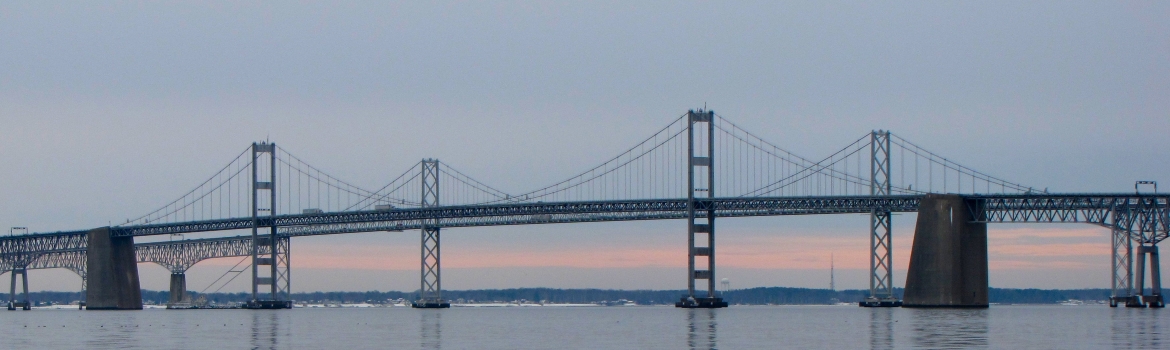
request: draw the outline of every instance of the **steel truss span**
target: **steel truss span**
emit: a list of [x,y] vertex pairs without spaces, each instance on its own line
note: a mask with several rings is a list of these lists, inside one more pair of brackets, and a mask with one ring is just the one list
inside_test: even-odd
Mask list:
[[1027,195],[971,196],[967,197],[972,216],[977,222],[1050,223],[1087,223],[1128,232],[1135,241],[1151,244],[1155,244],[1165,239],[1170,231],[1170,195],[1114,194],[1049,194],[1045,195]]
[[[251,256],[253,241],[251,236],[235,236],[233,237],[197,239],[163,242],[144,243],[134,245],[138,263],[156,263],[168,269],[173,273],[183,273],[200,261],[213,258]],[[261,254],[268,254],[271,246],[261,245],[256,247]]]
[[[477,222],[482,220],[485,226],[530,224],[532,220],[527,218],[554,214],[559,220],[537,220],[546,223],[582,222],[575,215],[647,213],[647,218],[636,215],[618,215],[585,221],[618,221],[660,219],[659,212],[687,212],[687,199],[652,199],[611,201],[475,205],[313,214],[286,215],[256,219],[259,226],[288,227],[292,226],[362,224],[374,222],[399,222],[406,226],[415,221],[441,219],[447,227],[447,222],[456,221],[460,227],[478,226]],[[886,210],[896,212],[915,212],[921,196],[913,195],[889,196],[805,197],[725,198],[696,199],[696,211],[716,210],[718,216],[728,217],[858,213],[868,213],[872,210]],[[251,228],[252,218],[243,219],[111,228],[115,236],[141,236],[213,231]],[[526,217],[512,222],[502,222],[494,217]]]
[[[214,258],[247,256],[251,255],[252,239],[248,236],[225,237],[144,243],[135,244],[136,261],[140,263],[156,263],[175,273],[183,273],[200,261]],[[0,271],[10,271],[14,268],[24,267],[30,269],[66,268],[85,278],[86,274],[86,248],[56,249],[20,255],[0,255]],[[268,246],[258,246],[257,250],[266,254],[269,250]],[[281,237],[278,243],[287,244],[288,237]],[[22,261],[14,257],[29,257]]]
[[[585,202],[497,204],[291,215],[257,218],[258,226],[276,226],[282,236],[299,236],[343,233],[421,229],[423,220],[441,220],[441,227],[460,227],[677,219],[686,217],[687,199],[653,199]],[[1054,223],[1087,223],[1109,227],[1113,225],[1110,213],[1116,209],[1149,219],[1132,221],[1145,225],[1149,232],[1161,232],[1150,237],[1165,237],[1170,195],[1115,194],[1103,194],[968,195],[973,216],[979,222]],[[867,214],[875,211],[916,212],[922,195],[890,195],[886,196],[847,196],[695,199],[697,211],[714,210],[716,217],[731,217],[842,214]],[[23,254],[84,248],[87,243],[85,230],[55,233],[0,237],[0,260]],[[251,228],[252,218],[247,219],[120,227],[110,228],[117,236],[142,236],[227,230]]]

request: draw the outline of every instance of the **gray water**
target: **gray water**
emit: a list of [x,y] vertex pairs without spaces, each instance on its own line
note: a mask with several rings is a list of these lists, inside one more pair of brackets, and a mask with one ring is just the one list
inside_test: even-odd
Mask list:
[[685,349],[832,348],[866,349],[911,348],[1043,349],[1170,348],[1165,328],[1170,324],[1170,310],[1112,308],[1095,306],[997,306],[981,310],[879,309],[839,306],[738,306],[717,310],[688,310],[669,307],[546,307],[456,308],[444,310],[419,310],[407,308],[346,308],[274,310],[176,310],[100,311],[56,310],[0,311],[0,348],[77,349],[414,349],[617,348]]

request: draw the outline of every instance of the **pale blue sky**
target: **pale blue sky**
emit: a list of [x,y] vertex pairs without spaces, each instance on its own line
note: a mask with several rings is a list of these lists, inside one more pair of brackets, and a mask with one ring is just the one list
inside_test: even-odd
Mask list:
[[[251,142],[268,138],[308,161],[352,182],[375,188],[424,157],[436,157],[505,191],[521,192],[566,178],[635,144],[688,109],[706,105],[759,135],[808,157],[822,157],[873,129],[886,129],[966,165],[1014,181],[1058,191],[1131,191],[1134,179],[1160,180],[1169,188],[1166,137],[1170,121],[1170,6],[1164,2],[822,2],[483,2],[399,3],[118,2],[106,3],[0,1],[0,227],[29,226],[34,232],[94,227],[143,214],[187,192]],[[450,230],[445,253],[558,254],[582,247],[603,249],[616,239],[642,251],[679,251],[678,260],[630,268],[573,266],[450,268],[443,286],[458,288],[517,286],[592,286],[612,288],[684,288],[685,240],[681,222]],[[294,243],[294,290],[413,289],[417,282],[417,233],[312,238]],[[859,266],[867,265],[865,217],[751,219],[723,225],[723,244],[792,237],[774,244],[778,256],[810,249],[835,251],[843,268],[837,285],[855,289],[869,285]],[[1027,226],[1021,229],[1063,231],[1066,237],[1023,241],[1041,251],[1062,251],[1044,242],[1101,244],[1100,256],[1062,255],[992,270],[992,286],[1105,287],[1108,283],[1107,237],[1077,237],[1087,226]],[[824,286],[823,261],[723,269],[740,285]],[[382,246],[386,261],[358,262],[370,268],[297,269],[297,261],[329,260],[333,252],[357,250]],[[63,270],[31,273],[34,289],[72,289],[76,279]],[[191,288],[200,289],[228,268],[217,262],[193,268]],[[143,264],[144,287],[165,289],[166,272]],[[909,243],[913,216],[898,216],[897,242]],[[728,257],[731,266],[750,266],[752,259]],[[907,248],[895,253],[903,269]]]

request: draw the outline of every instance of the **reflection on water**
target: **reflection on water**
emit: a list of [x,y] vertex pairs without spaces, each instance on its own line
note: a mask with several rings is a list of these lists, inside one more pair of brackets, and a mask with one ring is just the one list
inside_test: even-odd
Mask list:
[[0,329],[7,329],[1,349],[224,349],[343,349],[358,348],[453,349],[576,348],[685,348],[700,349],[733,348],[933,349],[946,348],[1042,348],[1047,349],[1170,348],[1165,327],[1170,327],[1170,310],[1113,308],[1103,306],[1000,306],[979,310],[878,308],[814,306],[736,306],[725,309],[676,309],[672,307],[614,307],[578,308],[558,307],[422,309],[398,308],[350,308],[275,310],[166,310],[91,312],[40,310],[0,313]]
[[1114,348],[1163,348],[1166,344],[1162,338],[1162,317],[1163,309],[1139,309],[1119,307],[1111,310],[1112,343]]
[[419,309],[420,321],[420,348],[425,349],[441,349],[442,331],[442,324],[441,320],[444,309]]
[[714,309],[687,309],[688,330],[687,339],[687,344],[690,349],[717,349],[717,322],[716,317],[717,311]]
[[894,343],[893,312],[896,311],[892,308],[867,308],[870,312],[870,325],[869,329],[870,335],[870,349],[890,349],[894,348]]
[[933,349],[952,348],[988,348],[988,309],[907,309],[911,314],[913,336],[912,337],[914,343],[917,347]]
[[251,336],[251,341],[252,349],[276,349],[280,347],[279,316],[278,312],[283,312],[279,310],[255,310],[252,315]]

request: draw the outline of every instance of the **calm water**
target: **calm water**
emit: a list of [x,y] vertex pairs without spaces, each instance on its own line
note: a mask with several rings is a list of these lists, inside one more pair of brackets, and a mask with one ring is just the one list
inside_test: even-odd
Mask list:
[[72,349],[76,348],[161,349],[330,349],[419,348],[423,349],[518,348],[722,348],[726,349],[777,348],[984,348],[1049,349],[1170,348],[1166,327],[1170,325],[1170,310],[1111,308],[1100,306],[1000,306],[982,310],[871,309],[836,306],[737,306],[719,310],[686,310],[669,307],[606,307],[567,308],[555,307],[455,308],[444,310],[418,310],[407,308],[300,309],[271,311],[233,310],[149,310],[128,312],[60,310],[0,311],[0,343],[6,348]]

